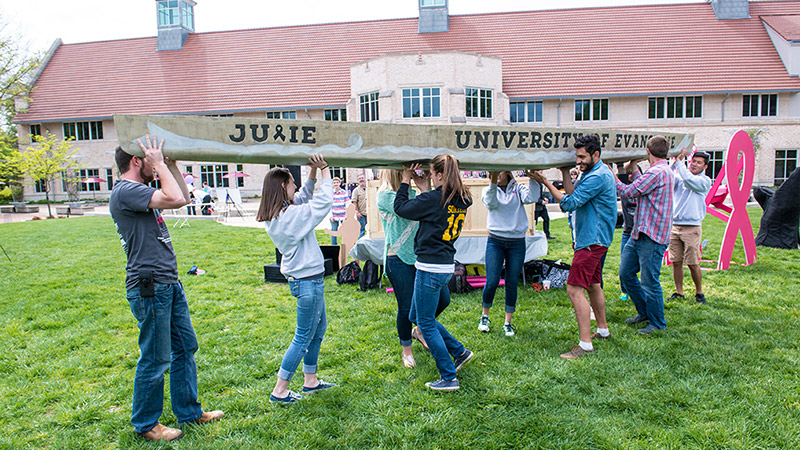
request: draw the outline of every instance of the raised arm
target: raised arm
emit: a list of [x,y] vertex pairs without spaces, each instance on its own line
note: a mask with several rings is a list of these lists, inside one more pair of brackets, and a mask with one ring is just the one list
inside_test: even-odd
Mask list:
[[[174,166],[175,171],[181,179],[181,183],[179,183],[170,167],[165,161],[162,153],[163,139],[158,143],[156,136],[145,135],[145,144],[140,140],[137,141],[145,155],[145,159],[154,169],[159,175],[161,183],[161,189],[156,190],[153,194],[148,204],[148,208],[155,209],[172,209],[181,207],[189,203],[188,190],[179,173],[174,161],[169,164]],[[182,190],[180,184],[184,185]]]

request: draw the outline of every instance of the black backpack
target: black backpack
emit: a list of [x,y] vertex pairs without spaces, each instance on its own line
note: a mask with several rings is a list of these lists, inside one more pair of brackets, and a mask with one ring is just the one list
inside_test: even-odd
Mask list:
[[358,282],[361,270],[357,261],[352,261],[352,262],[340,268],[337,274],[337,284],[350,284]]
[[469,293],[475,289],[468,283],[466,278],[467,274],[466,267],[458,261],[455,261],[455,267],[453,275],[448,283],[449,292],[458,294]]
[[374,263],[370,260],[367,260],[364,265],[358,278],[359,288],[361,291],[365,291],[377,288],[380,281],[380,273],[379,266]]

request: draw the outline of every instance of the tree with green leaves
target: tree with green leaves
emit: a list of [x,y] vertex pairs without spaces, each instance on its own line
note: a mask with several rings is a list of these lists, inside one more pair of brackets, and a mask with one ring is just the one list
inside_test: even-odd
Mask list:
[[3,113],[3,119],[0,125],[6,131],[15,132],[11,123],[15,114],[15,98],[23,98],[29,101],[28,94],[42,60],[38,55],[31,55],[22,43],[22,39],[18,36],[8,34],[5,20],[0,16],[0,107]]
[[62,140],[47,132],[47,136],[31,136],[34,144],[28,147],[25,151],[19,152],[13,164],[23,174],[27,176],[32,183],[43,183],[48,210],[48,216],[53,217],[51,210],[49,195],[53,187],[57,175],[61,173],[72,174],[79,169],[80,165],[74,160],[74,156],[78,149],[73,146],[70,140]]

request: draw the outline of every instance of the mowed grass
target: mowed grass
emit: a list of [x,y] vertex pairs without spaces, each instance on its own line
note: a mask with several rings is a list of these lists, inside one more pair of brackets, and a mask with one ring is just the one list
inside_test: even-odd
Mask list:
[[[17,448],[316,448],[320,447],[453,448],[555,447],[560,448],[798,448],[800,444],[800,311],[800,252],[758,247],[758,263],[747,267],[739,244],[730,270],[703,272],[708,306],[698,305],[691,299],[666,305],[668,331],[646,338],[622,322],[634,313],[631,303],[618,300],[619,229],[606,264],[604,281],[612,339],[597,343],[595,356],[568,362],[557,357],[577,343],[577,326],[565,290],[521,291],[515,321],[519,334],[511,339],[501,333],[503,289],[498,290],[490,334],[477,333],[481,291],[455,296],[440,320],[477,355],[459,374],[462,390],[445,394],[428,391],[423,384],[439,377],[431,357],[415,343],[416,370],[403,369],[395,327],[395,297],[380,290],[361,292],[354,286],[338,286],[333,277],[325,279],[329,326],[320,356],[320,377],[341,387],[317,394],[291,407],[277,407],[267,402],[281,358],[292,337],[295,321],[295,302],[286,285],[263,283],[263,265],[274,261],[274,248],[264,230],[227,227],[211,222],[193,221],[191,228],[171,229],[182,275],[195,264],[208,272],[201,276],[182,276],[201,348],[197,355],[201,401],[206,409],[223,409],[227,418],[213,425],[186,427],[186,436],[177,443],[156,445],[137,438],[129,424],[138,331],[124,294],[124,257],[111,218],[81,218],[0,224],[0,241],[13,261],[0,254],[0,447]],[[558,239],[550,242],[549,258],[572,261],[566,220],[556,220],[550,225]],[[725,226],[718,219],[706,218],[704,236],[711,240],[703,257],[715,260]],[[671,268],[663,268],[661,280],[666,297],[673,291]],[[167,397],[162,423],[175,426]],[[752,221],[757,232],[760,211],[751,208]],[[303,379],[299,373],[290,386],[299,390]],[[694,292],[687,270],[687,295]]]

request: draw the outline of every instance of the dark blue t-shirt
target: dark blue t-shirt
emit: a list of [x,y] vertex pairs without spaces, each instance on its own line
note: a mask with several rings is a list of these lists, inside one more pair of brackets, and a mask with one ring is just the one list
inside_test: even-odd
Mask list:
[[127,255],[126,278],[126,289],[130,290],[137,286],[140,270],[152,271],[155,283],[173,284],[178,282],[177,265],[176,258],[168,230],[159,210],[147,208],[155,189],[142,183],[126,180],[122,180],[115,184],[110,198],[109,209],[116,226],[123,248]]

